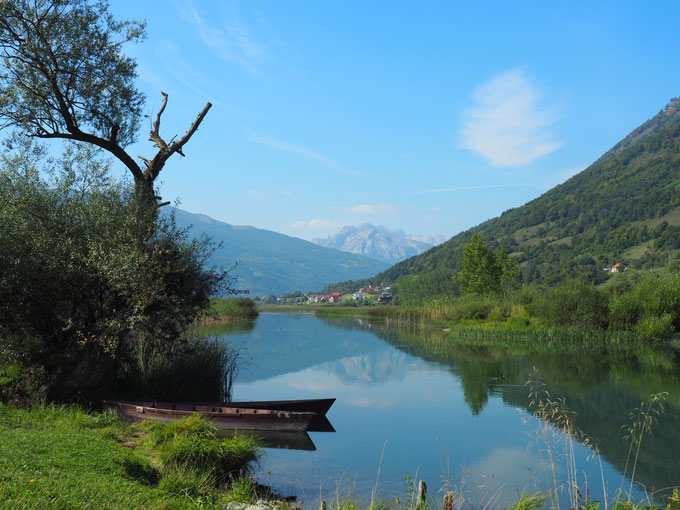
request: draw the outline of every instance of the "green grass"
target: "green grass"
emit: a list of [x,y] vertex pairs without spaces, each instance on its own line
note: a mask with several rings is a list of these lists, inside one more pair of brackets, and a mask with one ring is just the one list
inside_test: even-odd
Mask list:
[[259,315],[254,301],[249,298],[212,298],[208,309],[206,315],[214,319],[254,319]]
[[[235,499],[216,475],[215,464],[205,460],[197,466],[182,458],[172,458],[151,439],[144,426],[126,424],[111,413],[89,414],[78,408],[41,405],[29,410],[19,409],[0,403],[0,508],[23,509],[33,508],[68,509],[75,508],[142,509],[222,508],[223,502]],[[165,438],[164,443],[172,445],[176,437],[190,438],[199,436],[203,450],[220,450],[216,464],[234,469],[247,469],[249,462],[257,458],[257,449],[251,438],[220,439],[214,438],[214,428],[203,420],[191,417],[188,425],[176,424],[154,426],[155,435]],[[193,448],[184,446],[183,453],[191,457]]]

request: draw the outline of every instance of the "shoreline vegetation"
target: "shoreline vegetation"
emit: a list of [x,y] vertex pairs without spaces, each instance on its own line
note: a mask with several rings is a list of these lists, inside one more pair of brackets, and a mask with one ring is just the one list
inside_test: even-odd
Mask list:
[[252,299],[245,297],[231,297],[227,298],[211,298],[207,308],[201,316],[195,321],[200,325],[207,325],[215,323],[226,323],[236,321],[247,321],[256,319],[259,313],[255,303]]
[[[180,421],[166,424],[155,422],[125,422],[112,412],[88,412],[79,407],[41,403],[27,410],[0,403],[0,504],[5,508],[125,508],[174,509],[195,508],[210,509],[241,508],[245,505],[283,510],[296,508],[297,501],[277,494],[254,479],[252,469],[262,453],[257,437],[242,435],[220,438],[214,426],[196,414]],[[636,411],[627,429],[630,436],[630,485],[605,498],[604,503],[590,498],[586,480],[580,481],[574,457],[574,444],[589,442],[574,425],[573,414],[561,400],[552,399],[538,377],[531,381],[532,413],[543,424],[536,432],[543,443],[548,467],[553,471],[563,462],[569,469],[569,480],[550,479],[548,489],[541,492],[518,491],[514,501],[502,501],[498,492],[479,496],[466,492],[464,486],[447,485],[442,493],[428,496],[423,482],[406,475],[405,493],[386,500],[359,501],[350,490],[343,496],[339,485],[329,502],[302,502],[308,508],[318,507],[333,510],[447,510],[478,508],[514,510],[564,507],[561,495],[568,494],[569,509],[596,510],[604,507],[616,510],[680,510],[680,490],[669,488],[660,493],[648,494],[644,501],[637,501],[630,496],[635,476],[635,468],[644,436],[651,433],[654,420],[663,410],[666,394],[651,395]]]
[[673,342],[680,337],[680,272],[662,270],[642,272],[632,271],[616,275],[600,287],[581,279],[569,280],[551,287],[533,286],[512,289],[497,293],[452,295],[441,295],[417,299],[405,299],[397,285],[398,305],[378,306],[346,306],[333,304],[315,305],[269,305],[259,307],[263,311],[314,311],[318,316],[331,318],[350,317],[381,319],[398,328],[415,329],[437,326],[454,336],[464,337],[551,341],[560,339],[567,340],[622,342],[641,341],[659,343]]

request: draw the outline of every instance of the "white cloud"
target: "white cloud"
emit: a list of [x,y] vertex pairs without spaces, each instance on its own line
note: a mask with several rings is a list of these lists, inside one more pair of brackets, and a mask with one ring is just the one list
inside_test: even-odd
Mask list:
[[387,213],[391,213],[395,211],[395,207],[393,205],[385,203],[380,203],[378,204],[364,204],[355,206],[348,208],[348,212],[352,213],[375,214]]
[[318,163],[326,167],[341,173],[353,175],[361,175],[360,173],[345,167],[339,163],[328,157],[311,149],[304,146],[294,145],[266,135],[261,135],[253,132],[247,129],[243,129],[247,136],[251,141],[276,149],[297,154],[304,158]]
[[183,20],[196,28],[196,33],[203,43],[209,47],[221,58],[225,60],[237,62],[250,72],[258,73],[257,64],[269,55],[268,51],[252,37],[247,29],[240,19],[235,5],[226,20],[221,27],[213,24],[209,21],[214,17],[207,18],[202,15],[191,0],[178,1],[172,0],[173,6]]
[[344,223],[336,221],[325,219],[313,219],[306,221],[298,221],[292,224],[289,228],[296,229],[309,230],[331,228],[339,228],[345,225]]
[[292,194],[292,192],[285,190],[281,190],[279,193],[282,195],[287,196],[291,196]]
[[476,104],[467,110],[463,121],[461,146],[479,154],[489,161],[492,166],[501,167],[513,167],[525,165],[560,148],[564,143],[555,139],[552,133],[546,129],[557,120],[556,114],[550,109],[541,106],[541,92],[531,82],[522,70],[514,70],[495,77],[475,89],[473,96]]
[[256,189],[250,189],[249,192],[250,196],[260,199],[264,199],[265,197],[264,193],[263,193]]

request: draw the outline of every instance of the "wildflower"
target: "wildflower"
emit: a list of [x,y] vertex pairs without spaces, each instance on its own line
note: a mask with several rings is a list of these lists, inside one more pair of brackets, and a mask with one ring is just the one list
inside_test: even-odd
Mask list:
[[229,479],[232,479],[233,478],[233,474],[231,471],[229,474]]
[[31,479],[30,482],[30,483],[34,483],[35,481],[35,479]]

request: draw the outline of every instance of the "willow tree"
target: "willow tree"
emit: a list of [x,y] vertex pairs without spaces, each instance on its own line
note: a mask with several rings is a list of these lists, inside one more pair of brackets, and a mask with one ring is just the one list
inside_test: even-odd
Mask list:
[[183,155],[183,148],[198,128],[211,106],[208,102],[183,136],[166,141],[160,135],[161,117],[167,105],[168,96],[164,91],[162,104],[153,122],[149,137],[157,149],[154,156],[134,158],[124,149],[136,140],[145,96],[135,88],[136,62],[121,52],[124,44],[140,42],[144,37],[145,23],[134,20],[117,22],[108,11],[108,2],[101,0],[0,0],[0,127],[16,127],[32,137],[71,140],[92,144],[105,150],[125,165],[134,178],[137,185],[152,193],[154,182],[168,159],[175,153]]

